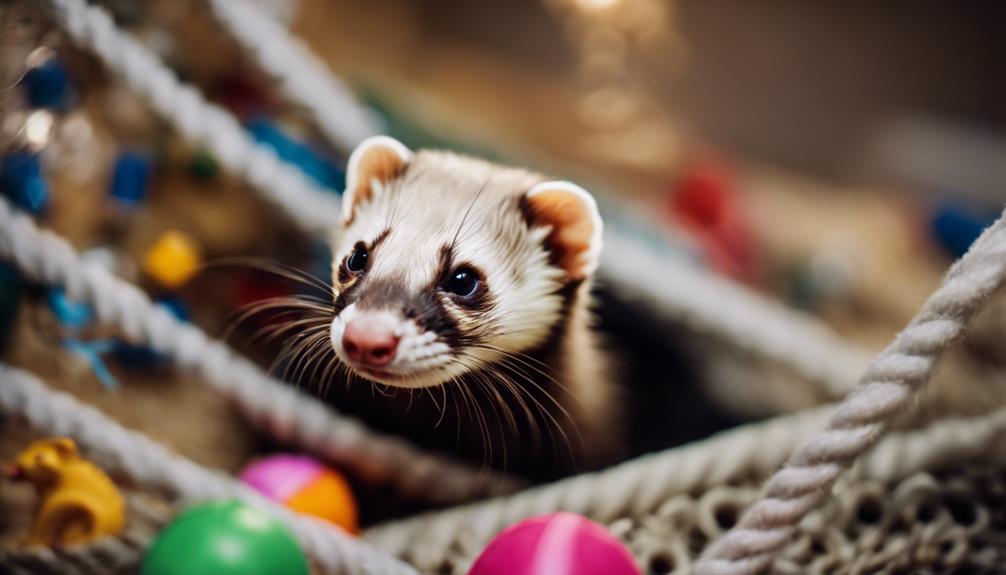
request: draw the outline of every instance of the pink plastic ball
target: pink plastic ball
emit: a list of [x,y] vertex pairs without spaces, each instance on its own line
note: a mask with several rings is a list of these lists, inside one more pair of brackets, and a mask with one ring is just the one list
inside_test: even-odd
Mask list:
[[348,482],[339,474],[310,457],[290,454],[277,454],[260,459],[245,467],[238,476],[242,481],[272,500],[279,502],[296,511],[322,518],[342,527],[351,533],[358,532],[356,504]]
[[474,563],[468,575],[639,575],[640,571],[628,549],[602,526],[576,514],[560,512],[525,520],[504,530],[493,539]]

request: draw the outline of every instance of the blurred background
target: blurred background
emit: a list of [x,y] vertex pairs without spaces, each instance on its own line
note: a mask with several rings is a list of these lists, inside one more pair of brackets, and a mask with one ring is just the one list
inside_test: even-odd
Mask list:
[[[298,36],[374,111],[387,132],[413,147],[444,147],[527,167],[580,183],[598,196],[609,226],[631,233],[669,257],[726,278],[820,320],[863,350],[877,351],[910,319],[951,263],[998,214],[1006,195],[1006,3],[991,1],[804,2],[797,0],[438,0],[256,0],[257,6]],[[248,254],[327,276],[327,247],[295,233],[292,225],[218,165],[209,152],[190,146],[88,53],[75,48],[34,2],[6,1],[1,6],[0,150],[4,153],[0,190],[90,257],[140,285],[185,316],[268,366],[278,349],[247,341],[260,324],[234,326],[234,311],[251,302],[301,289],[282,277],[257,270],[215,265],[177,277],[171,258],[211,263]],[[267,442],[229,413],[226,405],[140,350],[127,347],[105,361],[66,350],[52,360],[69,327],[57,293],[19,284],[8,270],[3,313],[6,361],[27,367],[202,461],[233,470]],[[737,423],[826,401],[797,378],[695,339],[683,326],[655,325],[646,312],[610,294],[601,280],[602,326],[626,358],[626,378],[641,397],[634,450],[641,452],[694,439]],[[329,146],[304,114],[284,103],[276,88],[196,0],[96,1],[176,72],[238,118],[257,139],[331,190],[342,190],[347,150]],[[991,406],[989,396],[962,391],[967,381],[1006,383],[999,313],[988,313],[963,350],[947,362],[956,409],[975,410]],[[89,325],[73,333],[82,340],[117,337]],[[733,364],[729,385],[717,375]]]

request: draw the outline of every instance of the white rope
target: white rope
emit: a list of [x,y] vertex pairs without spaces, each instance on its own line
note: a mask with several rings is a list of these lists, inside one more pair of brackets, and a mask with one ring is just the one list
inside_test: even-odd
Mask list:
[[237,498],[266,511],[282,520],[291,530],[307,552],[330,574],[416,574],[415,570],[356,539],[330,524],[298,513],[266,499],[250,488],[217,471],[209,470],[173,452],[142,434],[126,429],[97,410],[81,403],[70,395],[50,390],[34,376],[26,372],[0,364],[0,410],[27,418],[29,425],[50,435],[71,437],[87,452],[106,467],[144,485],[164,490],[192,502]]
[[295,444],[361,472],[372,480],[391,482],[411,496],[423,497],[441,503],[470,499],[486,492],[511,491],[517,486],[510,480],[457,463],[442,456],[420,452],[400,438],[376,434],[354,419],[349,418],[270,377],[254,364],[234,352],[222,342],[211,338],[193,324],[179,320],[164,308],[153,304],[145,293],[99,266],[84,264],[69,244],[55,234],[38,229],[30,218],[15,211],[0,197],[0,259],[11,259],[29,279],[42,283],[65,286],[69,295],[91,304],[99,321],[119,327],[127,338],[173,358],[179,367],[196,371],[212,387],[233,400],[254,420],[273,433],[278,439]]
[[117,29],[108,13],[101,6],[89,5],[83,0],[49,0],[58,22],[78,45],[90,50],[131,88],[145,99],[152,108],[174,125],[183,136],[192,142],[206,147],[226,169],[241,176],[261,195],[281,208],[300,226],[316,234],[326,234],[338,223],[339,201],[337,196],[316,186],[298,169],[281,161],[271,148],[256,143],[231,114],[217,106],[210,104],[196,88],[179,80],[156,55],[134,39]]
[[118,575],[125,572],[135,572],[144,551],[150,543],[151,537],[148,533],[139,534],[127,533],[120,536],[106,537],[89,544],[59,547],[33,546],[23,548],[11,547],[0,549],[0,563],[3,567],[3,572],[15,575]]
[[990,446],[999,445],[1006,430],[1006,407],[1002,407],[985,415],[963,418],[948,419],[934,423],[922,430],[892,434],[879,443],[864,456],[857,466],[857,476],[872,478],[888,482],[898,482],[919,471],[939,469],[964,461],[975,460],[988,453]]
[[950,270],[942,285],[927,301],[917,316],[873,362],[863,377],[861,385],[842,402],[832,417],[826,429],[799,447],[790,458],[786,466],[768,480],[760,500],[750,507],[737,525],[708,548],[695,570],[700,575],[754,574],[766,568],[776,552],[786,543],[797,524],[828,495],[835,480],[856,458],[870,447],[883,435],[892,419],[912,404],[926,387],[940,353],[962,336],[968,323],[994,291],[1006,281],[1006,218],[1005,214],[984,233]]
[[311,114],[318,126],[329,140],[344,150],[351,150],[363,140],[380,132],[380,121],[373,112],[359,104],[344,83],[328,71],[324,63],[301,41],[251,3],[243,0],[209,0],[208,4],[219,22],[245,49],[266,73],[275,79],[287,99],[301,106]]
[[831,398],[840,398],[851,390],[869,362],[870,354],[837,335],[820,321],[700,268],[662,256],[641,242],[611,229],[606,234],[600,269],[604,283],[625,299],[643,304],[655,314],[684,324],[697,331],[783,365],[812,382],[819,383]]

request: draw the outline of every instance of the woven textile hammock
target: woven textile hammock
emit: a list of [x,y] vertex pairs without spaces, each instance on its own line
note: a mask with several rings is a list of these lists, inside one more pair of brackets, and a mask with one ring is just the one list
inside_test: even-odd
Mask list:
[[[654,312],[793,370],[842,402],[731,430],[697,443],[646,456],[609,469],[527,489],[509,477],[493,476],[372,430],[277,381],[219,341],[157,307],[141,290],[98,267],[84,264],[69,244],[0,201],[0,258],[11,261],[31,280],[64,287],[70,295],[93,306],[99,320],[119,327],[133,342],[147,344],[231,399],[257,424],[281,440],[345,466],[362,469],[408,494],[440,503],[482,500],[373,527],[359,539],[270,502],[227,475],[203,467],[124,427],[24,371],[0,365],[0,411],[19,415],[42,433],[72,436],[89,456],[120,476],[171,497],[170,506],[152,506],[132,496],[127,534],[76,548],[0,550],[0,567],[27,573],[121,573],[135,569],[155,529],[186,504],[232,496],[271,511],[285,521],[323,573],[463,573],[487,541],[504,526],[533,515],[563,509],[577,512],[609,525],[650,572],[715,574],[918,571],[1002,565],[1006,560],[1006,447],[999,439],[1006,430],[1006,408],[969,419],[939,421],[919,429],[889,433],[890,423],[923,393],[939,355],[961,337],[969,321],[1006,279],[1006,224],[1001,217],[949,271],[943,283],[904,331],[873,360],[814,320],[725,281],[658,256],[632,238],[608,231],[605,241],[620,257],[603,257],[601,272],[620,294],[652,308]],[[203,146],[310,234],[321,232],[338,212],[338,200],[249,138],[229,113],[207,102],[197,89],[178,80],[157,57],[120,30],[103,9],[80,0],[48,0],[49,9],[71,40],[92,53],[192,142]],[[346,148],[377,131],[372,119],[306,47],[244,0],[208,0],[207,4],[221,24],[278,83],[287,99],[306,110],[333,144]],[[628,258],[643,263],[633,275],[611,273]]]

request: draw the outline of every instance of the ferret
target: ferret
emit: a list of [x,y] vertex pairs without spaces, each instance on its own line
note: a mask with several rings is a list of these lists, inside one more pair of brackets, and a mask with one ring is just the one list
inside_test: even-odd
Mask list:
[[565,181],[550,181],[538,174],[444,151],[412,151],[391,137],[379,136],[365,141],[350,155],[341,221],[333,246],[332,318],[328,335],[337,362],[347,370],[351,379],[371,382],[370,394],[357,394],[356,406],[384,425],[496,465],[536,475],[545,468],[579,470],[605,463],[619,451],[619,395],[612,383],[610,359],[594,329],[591,308],[591,282],[599,260],[603,224],[593,197],[581,187]]

